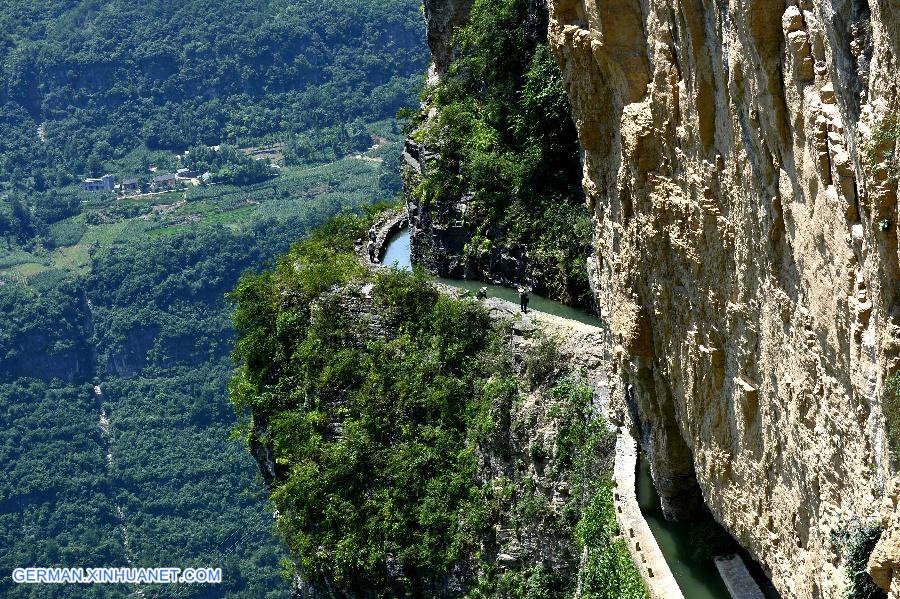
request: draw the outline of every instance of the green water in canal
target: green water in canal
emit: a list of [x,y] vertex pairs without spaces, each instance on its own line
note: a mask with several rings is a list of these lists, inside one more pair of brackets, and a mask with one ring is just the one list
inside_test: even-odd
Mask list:
[[[570,307],[530,293],[529,311],[533,310],[600,327],[600,321],[593,315],[576,308]],[[382,262],[385,266],[393,266],[406,270],[411,270],[410,251],[410,237],[408,229],[403,229],[387,245]],[[482,286],[487,288],[488,296],[502,299],[519,305],[519,296],[516,290],[506,287],[488,284],[479,281],[455,279],[436,278],[435,281],[457,288],[469,291],[474,295]]]
[[639,506],[685,597],[689,599],[730,599],[730,595],[722,580],[714,563],[710,560],[697,560],[692,557],[693,549],[689,541],[692,523],[679,523],[666,520],[663,515],[660,500],[652,481],[650,466],[644,456],[640,454],[637,481],[637,497]]
[[[721,579],[715,566],[711,560],[693,560],[690,542],[690,524],[669,522],[663,518],[660,501],[652,482],[649,465],[643,457],[639,461],[639,470],[637,480],[637,496],[642,511],[678,583],[687,599],[729,599],[730,595]],[[529,308],[600,327],[600,321],[594,316],[581,311],[532,294]],[[388,244],[382,261],[384,265],[411,270],[409,229],[403,229]],[[474,293],[483,286],[487,287],[489,297],[497,297],[517,304],[519,300],[517,290],[495,285],[487,285],[479,281],[453,280],[437,278],[439,282]]]

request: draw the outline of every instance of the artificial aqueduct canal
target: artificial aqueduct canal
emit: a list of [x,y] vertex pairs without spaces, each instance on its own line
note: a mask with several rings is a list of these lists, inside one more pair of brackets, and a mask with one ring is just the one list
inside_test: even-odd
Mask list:
[[[611,408],[607,369],[609,356],[605,354],[607,329],[599,319],[582,311],[533,295],[529,315],[519,313],[516,290],[487,284],[488,298],[484,301],[494,318],[511,320],[527,328],[537,328],[556,340],[562,355],[585,374],[594,391],[594,405],[617,430],[613,479],[616,516],[623,537],[653,599],[759,599],[778,596],[752,562],[753,576],[748,569],[748,559],[740,554],[719,556],[712,560],[696,558],[690,544],[690,523],[676,523],[665,520],[653,483],[649,465],[642,457],[637,440],[641,435],[635,417],[627,409],[620,417]],[[359,253],[366,264],[374,268],[392,266],[411,269],[408,218],[404,209],[383,214],[373,227],[377,262],[373,264],[363,250]],[[435,279],[440,289],[447,294],[473,293],[485,285],[478,281]]]

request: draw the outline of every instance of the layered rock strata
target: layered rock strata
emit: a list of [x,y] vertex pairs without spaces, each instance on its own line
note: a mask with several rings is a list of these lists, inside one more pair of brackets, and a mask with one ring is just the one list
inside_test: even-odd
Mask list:
[[718,521],[763,565],[784,597],[827,598],[842,596],[846,579],[838,552],[828,537],[843,521],[874,516],[884,493],[889,469],[882,400],[884,382],[900,362],[900,271],[898,267],[896,138],[886,133],[900,109],[900,4],[891,0],[675,0],[553,0],[549,38],[563,71],[585,153],[584,184],[595,225],[595,253],[591,259],[592,282],[602,311],[612,328],[611,388],[613,400],[636,411],[657,486],[669,516],[686,519],[705,502]]

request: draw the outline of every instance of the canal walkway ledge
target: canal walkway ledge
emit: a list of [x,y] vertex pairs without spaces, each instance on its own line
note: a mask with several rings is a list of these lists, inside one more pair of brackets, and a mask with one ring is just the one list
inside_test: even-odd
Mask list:
[[613,480],[613,495],[617,522],[628,549],[644,581],[651,599],[684,599],[684,596],[649,526],[640,509],[636,493],[636,482],[638,447],[633,431],[633,423],[626,421],[617,431]]

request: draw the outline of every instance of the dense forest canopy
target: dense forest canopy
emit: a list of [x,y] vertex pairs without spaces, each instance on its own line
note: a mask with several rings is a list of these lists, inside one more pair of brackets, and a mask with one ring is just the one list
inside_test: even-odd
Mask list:
[[[244,1],[0,0],[0,430],[0,597],[126,597],[138,590],[124,585],[40,587],[12,584],[10,570],[20,566],[222,566],[223,585],[172,589],[142,589],[146,596],[284,598],[290,586],[279,574],[286,552],[271,535],[272,513],[254,480],[255,466],[239,441],[228,438],[236,419],[226,397],[233,333],[225,296],[245,270],[255,270],[332,215],[395,196],[399,188],[398,163],[401,132],[393,117],[398,108],[414,106],[427,58],[418,0],[250,0]],[[80,179],[105,173],[146,181],[181,168],[211,173],[209,182],[134,197],[81,191]],[[280,170],[251,153],[263,145],[271,150]]]
[[370,122],[388,117],[411,102],[411,92],[424,70],[421,17],[410,0],[359,1],[323,0],[192,0],[184,2],[111,0],[107,2],[23,0],[0,6],[0,28],[4,32],[0,53],[0,180],[38,189],[71,181],[75,176],[100,174],[110,160],[121,158],[136,148],[182,150],[194,144],[247,143],[273,137],[279,138],[351,122],[358,117]]

